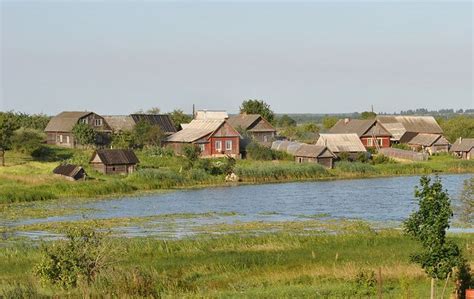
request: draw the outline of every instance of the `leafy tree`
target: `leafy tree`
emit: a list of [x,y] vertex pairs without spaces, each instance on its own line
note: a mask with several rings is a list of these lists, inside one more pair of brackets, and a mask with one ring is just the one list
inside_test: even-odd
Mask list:
[[466,138],[474,138],[474,117],[461,115],[462,116],[457,116],[440,122],[440,125],[444,132],[444,134],[450,142],[455,142],[457,138],[461,137]]
[[286,114],[283,114],[278,120],[278,124],[281,128],[282,127],[296,126],[296,121]]
[[25,128],[21,128],[16,130],[11,138],[12,148],[16,151],[23,152],[21,153],[31,154],[42,146],[42,144],[45,139],[43,132],[33,129]]
[[464,185],[463,190],[460,197],[461,206],[460,207],[460,219],[464,222],[468,223],[472,223],[473,222],[474,210],[474,176],[473,178],[467,179],[464,181]]
[[187,161],[187,167],[188,169],[193,167],[196,161],[199,160],[201,152],[200,148],[196,145],[192,145],[194,144],[190,145],[187,145],[183,147],[183,155],[186,157]]
[[35,273],[43,280],[62,287],[67,288],[76,287],[80,280],[89,284],[94,281],[98,274],[107,268],[111,261],[110,247],[104,238],[104,234],[98,233],[92,229],[83,227],[69,229],[66,233],[66,240],[57,241],[52,245],[42,247],[42,259],[35,267]]
[[79,123],[74,126],[72,131],[75,139],[79,144],[84,145],[94,145],[96,141],[97,133],[92,127],[84,123]]
[[161,111],[160,108],[156,107],[153,107],[149,109],[145,112],[148,114],[160,114]]
[[313,133],[319,133],[320,129],[318,125],[316,123],[312,122],[307,122],[309,123],[304,123],[302,126],[302,128],[304,132]]
[[113,134],[112,137],[111,146],[114,148],[120,148],[124,149],[131,148],[134,146],[134,140],[132,132],[125,131],[121,131]]
[[140,120],[135,126],[132,135],[135,147],[141,148],[145,146],[161,146],[162,141],[165,135],[161,129],[158,125],[153,125],[149,122],[145,120]]
[[250,99],[249,100],[243,101],[242,105],[240,107],[240,113],[255,114],[259,114],[264,118],[271,123],[273,123],[274,119],[274,113],[271,109],[270,105],[265,102],[261,100],[254,99],[254,100]]
[[17,128],[11,116],[5,113],[0,113],[0,150],[1,166],[5,166],[5,158],[4,158],[6,150],[10,149],[11,145],[11,139],[14,133],[14,132]]
[[170,114],[170,116],[177,130],[178,129],[179,129],[181,124],[183,123],[187,123],[191,122],[192,118],[191,116],[184,113],[183,110],[178,109],[174,109]]
[[334,126],[338,121],[338,118],[330,116],[325,116],[322,121],[323,127],[327,130],[328,130]]
[[411,256],[412,262],[418,263],[432,279],[431,284],[431,298],[434,298],[434,288],[436,279],[445,279],[455,266],[459,265],[462,261],[461,252],[457,245],[451,241],[446,239],[446,231],[449,227],[449,221],[453,214],[449,195],[444,191],[439,177],[436,177],[432,185],[430,177],[424,176],[420,178],[420,187],[415,187],[415,197],[418,199],[419,209],[412,214],[404,223],[404,227],[405,233],[421,243],[422,247],[421,251]]
[[378,115],[374,112],[369,111],[365,111],[361,113],[360,118],[363,119],[373,119]]

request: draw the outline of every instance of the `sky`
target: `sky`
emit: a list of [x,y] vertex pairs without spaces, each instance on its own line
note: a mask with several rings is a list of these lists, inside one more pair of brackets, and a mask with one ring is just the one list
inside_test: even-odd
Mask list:
[[178,108],[190,113],[194,103],[197,109],[224,110],[235,114],[244,99],[264,99],[276,113],[338,113],[370,110],[372,104],[376,112],[396,112],[409,109],[474,108],[473,79],[473,3],[446,1],[384,1],[278,2],[262,1],[222,2],[96,1],[0,1],[1,37],[0,58],[0,109],[53,115],[64,110],[86,110],[104,114],[126,114],[158,106],[164,113]]

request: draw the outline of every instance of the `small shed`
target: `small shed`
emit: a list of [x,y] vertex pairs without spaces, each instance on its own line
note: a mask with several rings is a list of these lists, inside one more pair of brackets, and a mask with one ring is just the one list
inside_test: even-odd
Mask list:
[[81,180],[85,180],[85,179],[87,175],[85,171],[81,166],[70,164],[64,164],[57,166],[53,171],[54,174],[58,176],[64,177],[66,179],[73,181]]
[[314,145],[306,144],[302,144],[294,154],[296,162],[300,163],[309,162],[317,163],[327,168],[333,168],[333,162],[336,157],[336,155],[330,151],[327,147],[323,146]]
[[330,149],[333,153],[339,157],[344,153],[351,159],[355,159],[362,153],[367,154],[366,149],[356,133],[348,134],[334,134],[328,133],[324,134],[322,133],[316,144],[320,146],[325,146]]
[[473,158],[474,158],[474,138],[460,138],[456,140],[456,141],[452,146],[450,150],[451,153],[456,156],[462,159],[469,160]]
[[128,174],[134,172],[139,161],[133,150],[125,149],[101,149],[95,151],[90,159],[90,163],[94,169],[105,174]]
[[449,149],[449,142],[446,138],[439,134],[428,134],[420,133],[415,136],[409,141],[407,143],[412,149],[416,150],[420,150],[428,153],[431,155],[437,153],[443,152],[447,153]]

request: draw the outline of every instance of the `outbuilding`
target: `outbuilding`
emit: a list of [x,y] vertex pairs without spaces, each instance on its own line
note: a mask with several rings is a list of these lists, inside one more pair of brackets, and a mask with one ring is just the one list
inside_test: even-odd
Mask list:
[[446,138],[439,134],[427,134],[421,133],[416,135],[410,140],[407,143],[408,146],[417,151],[422,151],[432,155],[436,153],[443,153],[441,152],[447,153],[449,149],[449,142]]
[[450,150],[451,153],[456,156],[462,159],[467,160],[471,160],[474,156],[474,138],[460,138],[456,140],[456,141],[452,146]]
[[336,155],[330,151],[327,147],[323,146],[314,145],[306,144],[302,144],[296,151],[294,154],[296,162],[301,163],[309,162],[312,163],[317,163],[327,168],[333,168],[333,162],[336,157]]
[[350,134],[336,134],[322,133],[316,144],[317,145],[326,147],[339,158],[346,155],[349,159],[354,160],[358,158],[359,156],[364,154],[367,155],[367,151],[360,139],[358,135],[354,133]]
[[125,149],[101,149],[95,151],[91,158],[90,163],[92,167],[96,170],[105,174],[126,174],[133,173],[136,169],[137,165],[139,161],[133,150]]
[[55,175],[60,176],[66,179],[73,181],[81,180],[85,180],[87,175],[85,171],[81,166],[70,164],[61,164],[54,169],[53,172]]

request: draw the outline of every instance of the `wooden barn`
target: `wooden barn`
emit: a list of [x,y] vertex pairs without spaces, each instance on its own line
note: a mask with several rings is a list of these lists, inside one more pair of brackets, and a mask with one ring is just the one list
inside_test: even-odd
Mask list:
[[460,158],[465,160],[469,160],[474,159],[474,138],[458,138],[455,143],[451,146],[450,151],[452,154]]
[[386,130],[387,129],[391,134],[392,136],[392,142],[399,143],[406,143],[418,134],[422,133],[427,134],[444,134],[442,129],[437,122],[434,117],[430,116],[377,116],[376,120],[380,122]]
[[343,134],[354,133],[358,135],[363,145],[367,148],[385,148],[390,147],[391,143],[391,139],[392,135],[380,122],[374,119],[365,120],[355,119],[350,119],[346,118],[338,121],[329,131],[329,133],[338,134]]
[[90,163],[92,167],[96,170],[105,174],[126,174],[133,173],[136,169],[137,165],[139,161],[133,150],[123,149],[101,149],[95,151],[90,159]]
[[51,118],[45,129],[45,132],[47,136],[47,144],[52,144],[67,147],[75,147],[80,144],[76,141],[72,132],[73,129],[76,124],[83,123],[88,125],[95,129],[98,133],[96,142],[99,144],[106,144],[108,141],[108,137],[112,130],[102,116],[101,116],[93,112],[65,111]]
[[449,142],[446,138],[439,134],[427,134],[422,133],[415,135],[411,140],[407,141],[407,145],[416,151],[422,151],[432,155],[436,153],[447,153],[449,150]]
[[166,135],[171,135],[177,132],[176,128],[170,116],[165,114],[132,114],[130,115],[112,115],[104,116],[104,118],[114,132],[119,132],[132,131],[137,123],[141,121],[146,121],[151,125],[160,127],[161,131]]
[[348,158],[353,160],[358,158],[359,155],[363,154],[367,154],[367,150],[362,143],[358,135],[354,133],[350,134],[339,134],[321,133],[316,145],[328,147],[327,148],[338,157],[340,157],[343,155],[347,155]]
[[74,181],[81,180],[85,180],[87,175],[85,171],[81,166],[69,164],[64,164],[57,166],[53,171],[54,174],[62,177],[69,180]]
[[302,144],[296,151],[294,154],[295,160],[296,162],[301,163],[309,162],[312,163],[317,163],[327,168],[333,168],[333,162],[336,157],[336,155],[330,151],[327,147],[323,146],[314,145],[306,144]]
[[172,148],[176,154],[181,155],[185,145],[195,145],[200,147],[202,157],[222,157],[229,156],[235,158],[240,158],[240,140],[241,136],[238,131],[233,128],[225,119],[193,119],[190,123],[185,125],[182,130],[168,137],[165,142],[165,146]]
[[[232,127],[240,132],[246,132],[249,137],[254,140],[263,145],[270,147],[272,142],[276,135],[276,129],[265,119],[261,115],[257,114],[240,114],[238,115],[234,115],[229,117],[227,121]],[[251,140],[241,140],[241,144],[245,144]]]

